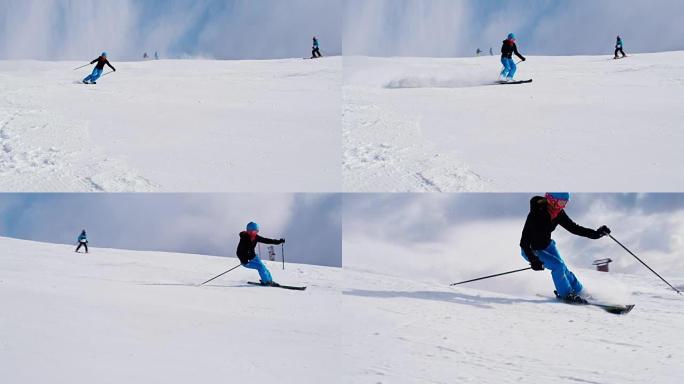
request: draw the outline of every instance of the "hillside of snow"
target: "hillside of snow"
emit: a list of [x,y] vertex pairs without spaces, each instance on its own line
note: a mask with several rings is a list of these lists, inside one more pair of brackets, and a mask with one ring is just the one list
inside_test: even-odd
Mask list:
[[582,191],[681,191],[684,187],[684,175],[671,165],[684,162],[682,121],[684,116],[684,52],[633,54],[625,59],[613,60],[611,56],[529,57],[527,61],[518,65],[517,79],[533,79],[533,84],[495,85],[501,66],[498,56],[457,59],[344,57],[343,163],[344,191],[524,191],[548,189]]
[[237,191],[322,192],[340,190],[340,116],[341,58],[331,57],[318,60],[291,59],[251,61],[175,60],[135,62],[112,62],[118,72],[104,75],[96,85],[84,85],[79,81],[91,72],[92,66],[73,71],[81,62],[0,61],[0,191]]
[[267,263],[275,280],[284,283],[309,285],[304,292],[247,285],[245,281],[259,279],[256,271],[239,268],[201,287],[194,286],[236,265],[238,259],[194,255],[91,248],[90,254],[76,253],[71,245],[56,245],[4,238],[0,238],[0,369],[3,383],[178,383],[201,382],[276,382],[281,383],[330,382],[331,373],[339,370],[339,330],[343,319],[331,315],[339,311],[341,300],[339,288],[341,276],[337,268],[287,264],[283,272],[279,263]]
[[[512,287],[505,293],[485,284],[449,288],[450,281],[434,281],[380,273],[378,268],[345,265],[345,269],[288,264],[284,272],[276,262],[268,264],[277,282],[309,285],[304,292],[246,285],[244,281],[256,279],[256,272],[240,268],[202,287],[193,286],[235,265],[235,259],[194,255],[91,248],[91,254],[74,253],[72,246],[0,238],[0,303],[0,371],[5,382],[98,383],[276,382],[281,383],[516,383],[520,382],[559,383],[678,383],[684,372],[684,300],[651,276],[611,274],[601,277],[630,287],[628,301],[637,307],[626,316],[612,315],[598,308],[569,306],[520,288],[523,275],[504,276],[496,285]],[[681,278],[674,283],[684,285]]]

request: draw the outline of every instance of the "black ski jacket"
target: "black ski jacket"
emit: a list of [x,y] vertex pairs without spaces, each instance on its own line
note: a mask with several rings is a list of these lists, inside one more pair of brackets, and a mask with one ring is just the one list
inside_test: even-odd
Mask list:
[[105,64],[109,66],[112,70],[116,70],[115,69],[105,57],[101,56],[91,61],[92,62],[89,64],[93,64],[97,62],[96,68],[101,69],[101,70],[104,69]]
[[245,231],[239,233],[240,240],[237,249],[236,254],[240,260],[241,264],[246,264],[256,256],[255,249],[257,243],[274,244],[281,244],[281,240],[278,240],[266,238],[257,235],[254,241],[252,241],[249,234]]
[[503,43],[501,50],[502,57],[508,58],[512,58],[513,53],[514,54],[520,58],[522,60],[526,59],[517,51],[517,46],[514,41],[510,40],[504,40]]
[[597,239],[602,236],[598,231],[580,226],[571,220],[563,209],[553,221],[547,207],[547,202],[546,198],[539,196],[534,196],[530,202],[530,211],[527,217],[522,233],[520,245],[530,260],[536,257],[534,250],[542,250],[547,248],[551,241],[551,234],[559,224],[568,231],[576,235],[586,237],[592,239]]

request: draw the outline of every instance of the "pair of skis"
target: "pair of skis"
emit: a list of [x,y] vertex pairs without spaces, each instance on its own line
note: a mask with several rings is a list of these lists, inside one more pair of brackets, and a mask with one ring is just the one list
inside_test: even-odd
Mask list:
[[247,283],[251,285],[254,285],[266,287],[272,287],[285,289],[292,290],[304,291],[307,287],[305,286],[294,286],[284,285],[277,283],[274,282],[269,285],[258,282],[248,281]]

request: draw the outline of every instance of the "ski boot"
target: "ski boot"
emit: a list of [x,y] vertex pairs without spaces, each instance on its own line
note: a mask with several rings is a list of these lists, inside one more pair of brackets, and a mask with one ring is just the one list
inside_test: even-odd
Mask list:
[[279,285],[279,284],[273,281],[269,282],[265,282],[262,280],[260,280],[261,285],[265,286],[278,287]]
[[574,293],[570,293],[564,297],[560,296],[557,291],[554,291],[554,293],[558,299],[563,300],[565,303],[570,304],[588,304],[587,300],[586,300],[580,296]]

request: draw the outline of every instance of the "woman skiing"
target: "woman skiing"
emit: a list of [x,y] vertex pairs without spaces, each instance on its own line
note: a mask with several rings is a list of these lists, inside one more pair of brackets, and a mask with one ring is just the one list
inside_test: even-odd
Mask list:
[[108,65],[113,71],[117,71],[110,63],[107,58],[107,52],[102,52],[102,54],[97,58],[93,60],[90,64],[97,63],[95,67],[90,75],[83,79],[83,84],[96,84],[96,80],[100,78],[104,69],[104,65]]
[[257,270],[260,276],[261,282],[264,285],[277,285],[273,280],[269,271],[256,253],[255,250],[257,243],[274,244],[281,244],[286,241],[282,238],[278,240],[265,238],[258,235],[259,230],[259,226],[256,222],[251,222],[246,225],[246,230],[239,234],[240,239],[236,253],[243,267]]
[[537,196],[533,197],[530,202],[530,210],[525,223],[520,242],[521,254],[530,264],[533,270],[538,271],[550,269],[555,287],[556,296],[566,302],[576,304],[582,304],[587,302],[580,296],[583,286],[572,272],[568,269],[557,248],[555,241],[551,239],[551,234],[559,224],[573,234],[593,239],[598,239],[610,233],[610,229],[604,225],[595,230],[583,227],[573,222],[564,211],[569,199],[569,194],[564,192],[556,192],[552,193],[546,193],[545,197]]
[[620,36],[618,35],[616,39],[615,51],[614,55],[614,59],[618,59],[618,53],[621,53],[623,59],[626,55],[623,50],[623,42]]
[[313,37],[312,54],[312,59],[314,58],[318,58],[322,57],[322,56],[319,49],[319,42],[316,36]]
[[78,237],[78,239],[77,237],[78,245],[75,251],[76,252],[78,253],[79,249],[83,246],[85,250],[85,253],[88,253],[88,248],[87,244],[88,242],[86,233],[85,228]]
[[517,70],[517,66],[512,57],[513,53],[523,61],[527,60],[517,50],[515,35],[514,33],[509,33],[506,40],[504,40],[502,45],[501,52],[501,61],[504,67],[500,74],[501,81],[512,81],[515,74]]

